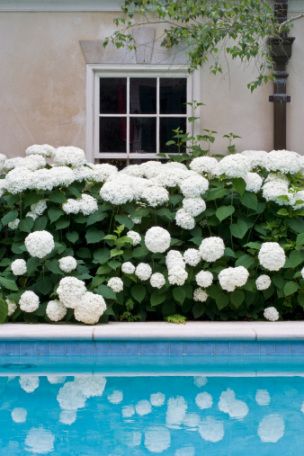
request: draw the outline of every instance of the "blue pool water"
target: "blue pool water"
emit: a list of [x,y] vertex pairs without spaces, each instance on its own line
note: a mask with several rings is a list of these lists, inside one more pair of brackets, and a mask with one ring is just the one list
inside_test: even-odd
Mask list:
[[103,375],[99,373],[31,375],[25,372],[21,375],[0,376],[1,405],[0,410],[0,456],[40,455],[73,456],[141,456],[160,454],[164,456],[248,456],[252,455],[267,456],[277,455],[294,456],[304,454],[304,377],[297,376],[253,377],[233,377],[231,372],[217,376],[191,375],[175,375],[135,376],[126,372],[118,376]]
[[301,456],[304,452],[304,341],[134,341],[16,341],[0,342],[0,456],[33,456],[37,455],[70,456],[257,456]]

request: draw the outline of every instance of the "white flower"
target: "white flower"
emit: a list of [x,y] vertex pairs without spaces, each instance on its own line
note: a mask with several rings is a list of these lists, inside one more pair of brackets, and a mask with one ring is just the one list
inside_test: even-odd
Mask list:
[[304,205],[304,190],[303,190],[296,192],[293,197],[293,201],[292,204],[294,208],[294,209],[299,210],[299,209],[303,209]]
[[95,198],[90,195],[86,194],[82,194],[82,195],[79,201],[79,210],[82,214],[87,216],[97,211],[98,210],[98,206],[97,201]]
[[262,177],[258,174],[256,173],[250,172],[246,174],[246,175],[244,178],[246,185],[246,190],[250,192],[258,193],[262,187],[263,181]]
[[62,206],[63,211],[67,214],[78,214],[80,210],[79,201],[75,199],[69,198]]
[[61,302],[68,308],[74,308],[81,299],[86,292],[86,288],[84,282],[74,277],[65,277],[59,281],[59,285],[57,289],[57,293]]
[[215,173],[217,166],[218,162],[216,158],[207,156],[202,156],[204,157],[197,157],[192,160],[190,164],[190,169],[198,173],[206,173],[212,175]]
[[16,303],[10,300],[11,299],[6,299],[6,301],[8,308],[8,316],[9,316],[13,315],[17,308],[17,307]]
[[252,170],[256,168],[263,168],[267,170],[268,170],[268,155],[269,155],[266,151],[250,150],[246,150],[242,152],[242,155],[245,155],[248,160],[249,160],[250,164],[250,169]]
[[130,262],[126,262],[122,264],[121,269],[123,273],[128,274],[133,274],[135,271],[135,266]]
[[286,174],[295,174],[299,172],[302,168],[301,157],[298,153],[290,151],[282,150],[275,150],[268,153],[268,169],[271,171],[277,171]]
[[210,237],[203,239],[203,240],[200,245],[199,249],[202,259],[208,262],[214,262],[216,261],[224,255],[225,247],[223,240],[219,237]]
[[150,278],[150,285],[154,288],[160,289],[161,288],[165,285],[166,281],[164,275],[161,273],[157,273],[159,272],[152,274]]
[[131,230],[127,232],[127,237],[129,237],[132,241],[132,245],[135,246],[141,243],[141,238],[140,234],[134,231]]
[[148,250],[153,253],[164,253],[170,247],[171,237],[169,232],[163,228],[158,226],[155,226],[148,229],[145,236],[145,244]]
[[136,268],[135,273],[136,276],[142,281],[150,280],[149,279],[152,274],[152,269],[149,264],[145,263],[139,263]]
[[289,183],[288,179],[284,176],[280,176],[269,174],[263,185],[262,190],[262,194],[266,201],[273,201],[280,205],[289,204]]
[[208,299],[208,295],[204,289],[200,288],[196,288],[194,291],[193,296],[193,300],[197,302],[204,302]]
[[69,273],[71,272],[77,268],[77,260],[72,256],[67,256],[60,258],[58,262],[59,264],[59,268],[64,272]]
[[30,313],[35,312],[39,307],[39,298],[35,292],[31,291],[26,291],[21,294],[19,301],[19,305],[21,310],[25,312]]
[[42,215],[47,208],[47,204],[45,200],[41,200],[31,205],[31,212],[37,216],[38,216]]
[[218,276],[219,282],[222,289],[229,292],[233,292],[236,288],[244,286],[248,280],[249,274],[248,270],[242,266],[236,267],[229,267],[221,271]]
[[196,282],[199,287],[206,288],[212,285],[213,281],[213,275],[211,272],[202,270],[198,273],[195,275]]
[[106,309],[106,304],[102,296],[100,295],[89,292],[86,292],[81,298],[77,304],[74,311],[75,318],[76,320],[86,324],[96,324],[105,311]]
[[192,198],[199,197],[207,191],[209,187],[209,183],[207,179],[204,178],[204,177],[197,174],[189,177],[182,181],[180,185],[180,189],[182,193],[185,197]]
[[199,251],[198,249],[190,248],[184,252],[183,257],[185,261],[185,263],[189,265],[194,267],[198,265],[201,260],[201,256]]
[[52,157],[55,151],[55,148],[50,145],[46,144],[40,145],[34,144],[36,145],[29,146],[25,151],[25,153],[27,156],[32,155],[40,155],[46,158]]
[[60,301],[56,300],[52,300],[48,302],[46,309],[46,313],[49,319],[52,321],[56,322],[62,320],[65,316],[67,312],[67,310],[65,306]]
[[102,164],[97,164],[91,165],[92,169],[92,178],[93,178],[95,182],[100,182],[100,183],[104,182],[110,178],[110,177],[115,175],[118,171],[116,166],[108,164],[109,163],[104,163]]
[[25,168],[17,168],[8,172],[5,177],[5,188],[9,193],[16,194],[20,193],[29,188],[32,181],[33,172]]
[[169,195],[168,191],[164,188],[160,186],[150,186],[143,190],[142,195],[142,199],[143,199],[147,202],[150,207],[157,207],[163,205],[169,201]]
[[118,293],[122,291],[123,289],[123,281],[118,277],[112,277],[108,280],[107,285],[107,286],[111,288],[113,292]]
[[171,250],[167,252],[166,257],[166,265],[168,269],[178,266],[184,268],[185,266],[185,262],[183,256],[179,251],[175,250]]
[[47,231],[43,230],[44,231],[36,231],[29,234],[25,239],[25,246],[28,252],[32,257],[43,258],[53,251],[55,245],[54,240],[52,234]]
[[85,154],[83,150],[77,147],[69,146],[65,146],[67,147],[60,147],[55,150],[53,158],[54,163],[58,166],[67,166],[78,167],[86,163]]
[[128,182],[121,181],[117,179],[105,182],[103,186],[100,191],[100,196],[103,200],[111,203],[114,205],[121,205],[133,201],[134,197],[134,192]]
[[15,259],[11,264],[11,269],[14,275],[17,276],[21,276],[27,273],[27,266],[25,260],[21,259]]
[[250,160],[244,155],[237,153],[235,154],[227,155],[219,161],[217,168],[217,175],[225,175],[231,178],[245,178],[246,174],[250,171],[251,165]]
[[257,290],[261,290],[260,291],[268,289],[271,285],[271,280],[269,276],[264,274],[262,274],[255,280]]
[[262,266],[266,269],[270,271],[279,271],[284,266],[286,259],[285,253],[282,247],[276,242],[266,242],[261,245],[258,256],[259,261]]
[[179,209],[176,213],[175,219],[176,225],[184,229],[188,230],[192,230],[195,226],[195,219],[187,212],[183,209]]
[[17,229],[19,225],[20,221],[19,217],[18,219],[17,217],[16,219],[8,223],[8,227],[13,230]]
[[188,277],[188,273],[187,272],[183,267],[178,266],[174,266],[168,269],[168,280],[171,285],[175,285],[180,286],[184,285]]
[[182,203],[183,205],[183,209],[187,212],[193,217],[195,217],[199,215],[205,211],[206,209],[206,205],[204,200],[200,198],[184,198]]
[[279,320],[279,313],[275,307],[271,306],[266,308],[265,307],[263,314],[265,319],[269,321],[275,322],[275,321]]

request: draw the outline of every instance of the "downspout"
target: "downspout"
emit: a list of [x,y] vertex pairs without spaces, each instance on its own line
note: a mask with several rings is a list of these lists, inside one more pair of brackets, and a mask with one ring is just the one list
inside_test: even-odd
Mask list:
[[[287,119],[286,113],[287,109],[287,103],[291,101],[291,97],[287,95],[287,82],[288,74],[286,70],[288,62],[292,53],[292,44],[295,39],[294,37],[289,37],[285,31],[280,37],[270,38],[269,37],[268,44],[270,48],[270,52],[274,65],[274,82],[273,86],[274,92],[269,98],[269,102],[273,102],[274,106],[273,112],[274,114],[274,122],[273,141],[275,150],[281,150],[286,149],[286,141]],[[288,0],[274,0],[274,11],[276,19],[280,24],[286,21],[288,17]]]

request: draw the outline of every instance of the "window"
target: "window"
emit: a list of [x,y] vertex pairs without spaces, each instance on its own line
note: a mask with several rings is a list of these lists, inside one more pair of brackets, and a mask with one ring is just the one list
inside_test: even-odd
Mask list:
[[178,127],[184,131],[189,130],[187,119],[192,114],[191,107],[187,103],[192,100],[192,75],[189,75],[186,68],[171,68],[164,69],[158,68],[153,70],[133,68],[128,70],[120,68],[116,70],[103,68],[94,70],[93,85],[93,92],[87,104],[89,111],[93,104],[92,112],[93,118],[92,125],[88,125],[87,131],[89,148],[93,159],[148,159],[155,158],[161,153],[177,153],[177,148],[173,145],[169,146],[165,145],[173,136],[173,131]]

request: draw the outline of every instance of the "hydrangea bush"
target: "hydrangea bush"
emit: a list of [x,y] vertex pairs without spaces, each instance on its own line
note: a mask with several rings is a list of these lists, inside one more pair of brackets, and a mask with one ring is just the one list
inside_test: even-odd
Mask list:
[[0,155],[1,228],[0,251],[0,321],[76,321],[88,324],[113,320],[142,321],[181,318],[214,320],[303,319],[304,285],[304,157],[294,152],[284,151],[246,151],[219,159],[209,156],[196,157],[187,163],[151,161],[127,167],[120,171],[113,165],[87,163],[83,150],[73,147],[54,148],[48,145],[33,145],[26,150],[26,156],[9,159]]

